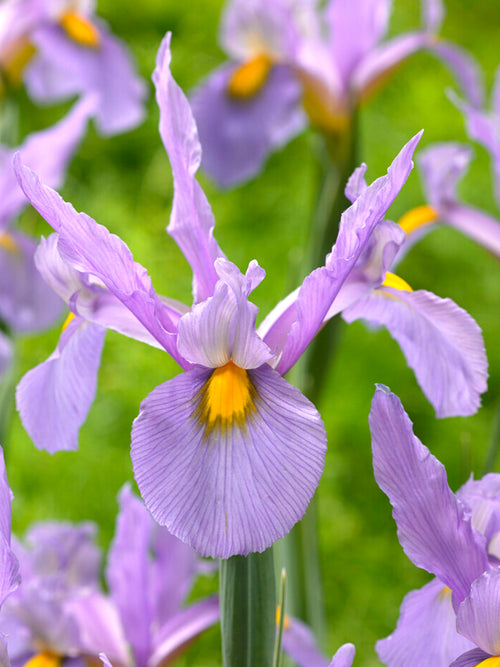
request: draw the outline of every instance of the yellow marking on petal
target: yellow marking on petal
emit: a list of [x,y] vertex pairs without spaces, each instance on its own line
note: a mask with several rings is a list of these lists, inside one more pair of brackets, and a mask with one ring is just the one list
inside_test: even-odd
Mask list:
[[36,49],[33,43],[27,37],[23,37],[16,40],[0,55],[0,65],[4,77],[11,84],[18,85],[21,83],[24,71],[26,67],[36,53]]
[[412,209],[402,216],[398,223],[404,231],[408,234],[421,227],[432,222],[435,222],[439,217],[436,209],[428,205],[424,205]]
[[98,30],[90,20],[86,16],[79,12],[75,11],[68,11],[60,16],[59,21],[60,25],[70,38],[82,45],[87,47],[97,49],[100,45],[100,35]]
[[268,55],[262,54],[246,61],[234,71],[228,83],[227,90],[228,94],[232,97],[240,99],[248,99],[255,96],[262,88],[266,82],[270,71],[273,65],[272,59]]
[[439,596],[445,598],[443,597],[447,597],[451,596],[452,592],[450,588],[448,586],[444,586],[442,590],[439,592]]
[[490,657],[478,664],[477,667],[500,667],[500,657],[496,656],[498,657]]
[[67,317],[64,323],[63,323],[61,331],[63,331],[68,327],[71,322],[75,317],[75,314],[72,312],[70,312]]
[[43,651],[32,658],[26,663],[25,663],[24,667],[59,667],[62,661],[62,657],[50,651]]
[[19,247],[17,243],[14,239],[9,233],[5,232],[0,237],[0,246],[9,252],[14,255],[20,255]]
[[393,273],[387,272],[384,280],[381,286],[384,287],[388,287],[404,291],[413,291],[411,287],[405,280]]
[[341,100],[337,100],[319,79],[304,72],[299,70],[296,73],[302,86],[302,105],[309,118],[312,125],[321,132],[325,132],[329,134],[337,134],[343,132],[348,126],[350,122],[350,117],[345,104]]
[[[281,605],[277,605],[276,612],[276,626],[279,626],[281,619]],[[289,629],[290,625],[290,620],[288,614],[285,614],[284,620],[283,623],[283,629],[285,630]]]
[[249,416],[255,409],[254,400],[256,396],[256,392],[247,371],[237,366],[231,360],[227,364],[214,370],[200,392],[201,396],[200,402],[196,412],[200,424],[205,424],[209,432],[218,427],[222,429],[230,427],[235,423],[241,425],[245,424]]

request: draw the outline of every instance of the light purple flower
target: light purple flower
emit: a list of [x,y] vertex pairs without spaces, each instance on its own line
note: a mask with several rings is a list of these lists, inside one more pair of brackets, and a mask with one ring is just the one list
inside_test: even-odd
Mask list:
[[488,111],[483,105],[476,105],[467,100],[461,100],[454,96],[453,99],[458,107],[465,116],[467,132],[470,138],[484,146],[490,155],[492,162],[494,177],[494,191],[498,206],[500,206],[500,66],[496,73],[494,85],[491,98],[491,107]]
[[446,667],[466,650],[472,649],[474,640],[470,633],[463,631],[459,621],[456,629],[456,616],[483,574],[498,566],[497,538],[500,525],[500,475],[491,474],[478,481],[470,480],[454,495],[448,487],[445,469],[413,434],[412,425],[398,398],[382,386],[375,392],[370,415],[374,470],[377,483],[390,499],[401,545],[408,556],[416,565],[434,574],[436,578],[420,590],[409,593],[403,603],[397,629],[391,636],[377,643],[377,651],[382,661],[390,667],[416,667],[427,662],[438,667]]
[[438,224],[447,224],[472,239],[500,258],[500,222],[485,212],[463,203],[457,192],[458,183],[468,168],[472,155],[471,149],[465,145],[449,142],[430,146],[419,154],[417,161],[426,197],[427,204],[411,210],[402,217],[399,223],[408,235],[404,247],[405,251],[424,235]]
[[[340,235],[324,266],[313,271],[294,295],[289,309],[280,304],[267,319],[267,333],[254,330],[257,308],[248,299],[250,293],[262,280],[265,272],[252,260],[245,275],[224,257],[213,236],[214,220],[207,200],[195,178],[202,154],[189,104],[169,73],[169,35],[161,47],[154,77],[161,114],[160,131],[170,157],[174,178],[174,200],[169,230],[193,268],[194,306],[190,309],[156,295],[145,269],[135,262],[124,243],[86,215],[78,213],[17,160],[19,178],[27,197],[57,232],[57,253],[69,271],[87,277],[87,283],[104,287],[180,365],[185,372],[157,387],[143,402],[132,431],[132,457],[136,479],[146,504],[157,521],[204,555],[227,557],[263,550],[287,532],[301,518],[321,476],[327,440],[321,418],[312,404],[281,377],[293,366],[322,325],[340,289],[367,244],[370,236],[407,178],[418,135],[405,146],[384,177],[377,179],[342,217]],[[24,420],[30,410],[29,385],[18,390],[18,400]],[[119,329],[110,311],[99,323]],[[45,428],[36,416],[32,420],[32,437]],[[68,302],[80,314],[77,292]],[[66,391],[66,380],[61,378],[60,392]]]
[[13,149],[0,145],[0,318],[12,329],[17,332],[37,331],[52,325],[62,312],[62,301],[49,289],[36,268],[34,259],[37,243],[35,239],[12,229],[16,218],[28,202],[17,182],[12,165],[12,157],[17,150],[24,162],[37,171],[46,182],[55,188],[61,185],[67,166],[84,134],[94,103],[88,99],[76,104],[65,118],[52,127],[29,135],[20,147]]
[[443,17],[443,5],[435,0],[426,0],[422,3],[423,25],[421,29],[385,40],[392,4],[386,0],[331,0],[323,7],[309,0],[231,0],[221,20],[220,42],[231,61],[219,68],[193,93],[192,102],[204,149],[203,166],[221,186],[231,186],[256,174],[269,154],[287,142],[303,129],[307,121],[322,132],[336,134],[348,131],[353,111],[403,60],[419,50],[426,49],[445,62],[455,75],[467,99],[476,107],[482,102],[482,86],[476,66],[467,54],[457,47],[436,37]]
[[[12,496],[7,479],[3,451],[0,446],[0,608],[4,604],[6,599],[16,590],[20,582],[19,565],[18,561],[11,547],[11,500]],[[7,654],[5,635],[0,631],[0,664],[4,667],[9,667],[9,660]]]
[[120,495],[120,507],[114,540],[109,552],[106,574],[110,594],[103,593],[99,583],[100,553],[94,543],[95,527],[91,524],[40,523],[30,530],[24,541],[26,547],[16,542],[15,549],[20,559],[23,581],[18,590],[9,597],[0,615],[0,628],[9,634],[8,649],[13,667],[24,665],[30,659],[47,655],[48,664],[59,664],[61,659],[70,659],[72,664],[84,665],[104,652],[113,664],[131,667],[165,665],[204,630],[218,621],[219,614],[217,598],[208,598],[184,608],[180,607],[196,574],[205,567],[193,551],[155,523],[141,502],[125,486]]
[[29,94],[38,102],[56,102],[76,96],[95,98],[94,114],[98,130],[106,136],[129,130],[142,121],[144,111],[145,85],[137,75],[125,46],[110,33],[106,25],[94,15],[94,3],[88,0],[6,0],[0,8],[0,65],[10,82],[24,79]]

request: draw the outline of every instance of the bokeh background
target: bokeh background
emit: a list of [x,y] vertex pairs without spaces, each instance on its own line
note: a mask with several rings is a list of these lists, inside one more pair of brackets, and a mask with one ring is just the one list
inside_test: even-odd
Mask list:
[[[420,438],[447,467],[451,487],[456,490],[470,475],[481,476],[488,449],[498,439],[500,407],[500,265],[492,256],[452,230],[441,228],[428,235],[405,259],[398,271],[414,289],[423,288],[453,299],[470,312],[483,329],[490,366],[489,388],[477,416],[437,421],[395,342],[385,331],[371,332],[360,323],[342,327],[341,341],[328,375],[327,391],[319,406],[329,434],[329,448],[319,494],[321,562],[328,619],[327,652],[331,655],[342,642],[351,641],[357,645],[356,666],[380,665],[373,648],[375,641],[394,630],[403,594],[430,579],[407,560],[399,545],[388,501],[373,481],[367,418],[376,381],[386,384],[401,397]],[[105,550],[113,534],[117,491],[133,475],[129,455],[130,429],[142,399],[158,384],[180,372],[166,354],[109,332],[107,336],[96,401],[81,432],[79,451],[52,455],[36,451],[15,414],[6,444],[9,481],[14,493],[13,530],[20,536],[32,521],[50,518],[75,521],[90,520],[99,523],[99,542]],[[136,259],[148,268],[157,291],[190,303],[190,269],[174,243],[166,234],[172,198],[172,180],[168,160],[158,134],[158,112],[151,83],[147,118],[139,128],[127,134],[104,141],[91,128],[71,165],[62,195],[127,241]],[[318,140],[309,130],[271,158],[258,179],[223,193],[203,175],[199,176],[215,214],[217,239],[229,258],[243,269],[255,257],[268,274],[253,296],[262,316],[298,283],[303,250],[316,195]],[[381,175],[405,141],[425,127],[421,148],[435,141],[457,140],[468,143],[462,116],[444,94],[455,83],[442,65],[428,54],[418,54],[405,63],[360,113],[360,158],[367,163],[369,181]],[[223,4],[222,0],[192,0],[183,3],[160,0],[98,0],[98,12],[130,47],[142,75],[150,82],[158,46],[167,29],[172,31],[172,73],[187,92],[225,58],[217,43],[218,22]],[[500,3],[496,0],[448,0],[443,35],[471,51],[484,69],[486,83],[490,88],[500,59]],[[500,216],[494,205],[489,159],[483,148],[476,146],[474,163],[460,190],[464,200]],[[18,376],[47,357],[57,344],[58,329],[19,342]],[[20,135],[45,127],[62,116],[67,106],[39,109],[21,94]],[[217,627],[192,647],[180,665],[219,665],[221,661]],[[391,35],[419,25],[419,3],[414,0],[394,0]],[[418,175],[414,172],[389,213],[395,221],[409,208],[424,203]],[[21,216],[24,230],[47,235],[50,228],[30,209]],[[216,575],[198,582],[191,597],[217,590]]]

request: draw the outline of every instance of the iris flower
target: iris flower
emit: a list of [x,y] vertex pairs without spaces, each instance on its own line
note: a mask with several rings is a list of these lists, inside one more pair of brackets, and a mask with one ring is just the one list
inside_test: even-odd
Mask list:
[[[325,428],[315,407],[282,377],[295,363],[326,319],[338,294],[373,232],[405,181],[412,166],[411,159],[419,134],[402,149],[385,176],[372,183],[343,215],[339,237],[324,265],[311,273],[291,299],[279,305],[267,319],[267,332],[261,335],[254,327],[258,309],[247,298],[265,274],[254,260],[244,274],[224,256],[213,236],[214,221],[208,202],[195,178],[202,152],[189,104],[170,74],[169,35],[160,50],[154,77],[161,114],[160,131],[174,171],[174,199],[169,231],[184,252],[193,270],[194,305],[190,308],[158,296],[144,268],[135,262],[124,242],[84,214],[79,214],[16,159],[16,169],[26,196],[58,234],[47,241],[73,281],[73,291],[66,286],[68,302],[75,316],[63,333],[65,363],[49,377],[54,392],[46,392],[45,365],[26,375],[18,390],[18,407],[33,439],[52,428],[55,435],[75,433],[79,425],[73,413],[86,413],[92,399],[88,373],[72,354],[70,339],[83,320],[123,330],[123,312],[143,331],[178,362],[184,372],[154,389],[142,403],[132,430],[132,458],[135,476],[144,500],[156,520],[203,555],[226,557],[263,550],[285,534],[302,516],[321,476],[326,446]],[[98,359],[91,339],[79,351]],[[44,395],[43,414],[35,407],[41,403],[30,399]],[[67,441],[55,441],[55,447],[67,447]],[[105,310],[110,301],[116,308]]]
[[102,134],[109,135],[123,132],[137,125],[143,119],[144,83],[137,75],[124,45],[110,33],[105,23],[94,15],[94,2],[90,0],[5,0],[0,7],[0,70],[3,82],[0,92],[8,86],[24,81],[29,94],[37,102],[56,102],[76,96],[95,96],[98,101],[94,111],[97,127]]
[[[52,325],[61,316],[63,303],[45,283],[35,266],[34,256],[38,244],[37,240],[13,228],[15,220],[28,202],[17,182],[12,165],[13,152],[19,151],[24,161],[39,172],[48,183],[54,186],[61,184],[67,165],[84,133],[88,119],[92,112],[92,102],[88,99],[76,104],[66,117],[51,128],[31,134],[20,147],[13,149],[0,145],[0,320],[14,333],[34,332]],[[6,353],[2,358],[0,370],[4,370],[10,356],[10,340],[2,334]]]
[[125,486],[120,495],[120,507],[114,539],[109,551],[106,573],[109,594],[105,594],[100,587],[100,552],[94,543],[95,525],[87,523],[77,525],[47,522],[38,524],[29,531],[23,544],[15,543],[15,550],[21,565],[22,583],[6,602],[0,614],[0,628],[8,634],[8,651],[13,667],[28,664],[32,667],[58,667],[64,658],[64,664],[85,665],[104,651],[112,663],[124,667],[141,667],[170,664],[174,657],[203,631],[219,620],[218,600],[214,597],[181,607],[196,574],[206,567],[192,550],[155,523],[141,502]]
[[[425,664],[441,667],[448,667],[453,660],[477,645],[490,654],[493,644],[483,639],[493,626],[492,608],[484,604],[485,581],[497,580],[500,557],[500,474],[489,474],[477,481],[471,479],[454,495],[449,488],[444,467],[413,434],[412,425],[398,398],[384,387],[379,387],[375,394],[370,415],[374,470],[377,483],[389,498],[398,530],[398,538],[407,556],[418,566],[434,574],[435,578],[421,589],[408,594],[403,602],[397,628],[392,635],[377,643],[379,658],[390,667],[415,667]],[[472,608],[476,608],[475,620],[484,624],[484,635],[473,634],[472,624]],[[486,656],[474,662],[455,662],[453,666],[478,665]],[[483,606],[480,618],[476,602]],[[497,597],[496,618],[500,609]],[[495,628],[498,637],[498,624]]]
[[459,109],[464,113],[466,120],[466,127],[469,137],[484,146],[489,153],[492,161],[494,176],[494,192],[496,197],[497,205],[500,206],[500,66],[496,72],[495,81],[491,97],[491,109],[486,109],[484,105],[479,106],[472,104],[467,100],[463,101],[453,97]]
[[335,136],[349,131],[354,109],[407,57],[419,50],[428,50],[447,64],[456,75],[466,97],[474,107],[481,105],[483,92],[476,66],[460,48],[436,37],[444,16],[440,0],[425,0],[422,4],[423,28],[385,40],[392,2],[387,0],[330,0],[322,7],[313,0],[232,0],[227,6],[221,22],[220,43],[229,57],[229,63],[222,65],[192,95],[192,105],[204,149],[203,166],[219,185],[229,186],[255,176],[270,153],[287,143],[309,122],[322,132]]
[[[442,299],[430,292],[422,290],[414,291],[406,281],[391,271],[407,241],[406,235],[400,225],[386,220],[377,226],[366,248],[343,286],[335,305],[348,323],[361,318],[375,326],[384,325],[398,343],[424,392],[434,407],[438,417],[474,414],[480,406],[480,394],[486,390],[487,360],[480,329],[471,316],[449,299]],[[346,196],[354,202],[368,187],[364,178],[367,165],[363,165],[353,173],[347,184]]]
[[[8,485],[6,474],[3,451],[0,447],[0,608],[4,604],[5,600],[16,590],[20,582],[19,565],[18,561],[11,547],[11,492]],[[9,659],[7,653],[6,638],[0,631],[0,665],[3,667],[9,667]]]
[[417,163],[422,179],[426,199],[428,203],[410,210],[398,222],[407,234],[406,249],[439,224],[449,225],[475,241],[500,258],[500,222],[482,210],[467,205],[461,201],[457,192],[458,183],[468,169],[472,155],[471,149],[464,145],[450,142],[430,146],[420,153],[417,159]]

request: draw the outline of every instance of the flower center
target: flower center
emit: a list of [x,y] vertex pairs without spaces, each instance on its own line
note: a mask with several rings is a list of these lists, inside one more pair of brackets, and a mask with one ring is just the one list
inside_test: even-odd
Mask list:
[[214,370],[201,391],[201,399],[197,411],[199,422],[204,423],[209,431],[217,427],[224,429],[231,426],[235,423],[242,425],[250,414],[255,410],[254,400],[256,393],[247,371],[237,366],[231,360],[225,365]]
[[268,55],[262,54],[246,61],[234,71],[230,79],[227,87],[227,91],[230,96],[239,99],[247,99],[256,95],[262,88],[266,82],[273,63],[271,59]]
[[52,652],[47,650],[35,655],[29,661],[25,663],[24,667],[59,667],[62,661],[62,657]]
[[477,667],[500,667],[500,657],[494,657],[494,656],[488,658],[477,665]]
[[21,83],[23,74],[26,67],[36,53],[36,47],[25,37],[21,37],[12,43],[0,53],[0,67],[3,76],[8,84],[17,85]]
[[20,255],[20,251],[18,245],[14,239],[10,234],[6,232],[0,235],[0,247],[6,250],[13,255]]
[[387,272],[384,280],[381,287],[388,287],[393,288],[398,290],[409,291],[413,291],[411,287],[404,279],[393,273]]
[[439,218],[438,213],[435,208],[427,205],[423,205],[415,208],[409,211],[400,218],[399,224],[404,231],[409,234],[424,225],[434,222]]
[[81,13],[76,11],[67,11],[60,16],[59,23],[63,29],[71,39],[84,46],[95,49],[99,47],[100,43],[100,36],[98,30],[88,18]]
[[337,134],[345,130],[348,126],[350,121],[348,111],[344,101],[333,96],[325,84],[315,77],[298,69],[296,73],[302,87],[302,105],[312,125],[319,131],[329,134]]

